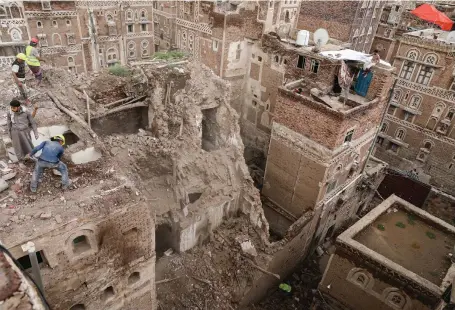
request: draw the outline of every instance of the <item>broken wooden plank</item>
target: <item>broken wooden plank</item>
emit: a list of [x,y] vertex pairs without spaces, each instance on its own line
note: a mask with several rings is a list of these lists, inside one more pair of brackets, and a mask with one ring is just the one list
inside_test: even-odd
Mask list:
[[95,117],[93,118],[95,119],[107,116],[108,115],[126,110],[139,107],[146,107],[149,105],[143,102],[139,102],[133,104],[123,105],[119,107],[112,109],[102,114],[98,115]]
[[247,257],[247,261],[255,268],[266,274],[274,277],[278,279],[279,280],[281,279],[279,275],[268,271],[259,266],[255,264],[249,259]]
[[90,99],[88,95],[84,89],[83,93],[84,93],[86,97],[87,113],[87,122],[89,127],[91,128],[90,111]]
[[128,101],[132,99],[134,99],[134,97],[126,97],[128,98],[124,98],[113,102],[105,105],[103,106],[106,108],[112,107],[116,105],[121,104]]
[[49,97],[60,110],[69,116],[75,121],[80,124],[83,128],[87,130],[93,138],[97,137],[96,133],[90,128],[86,122],[74,113],[72,112],[68,109],[64,107],[54,94],[50,91],[48,91],[47,94]]

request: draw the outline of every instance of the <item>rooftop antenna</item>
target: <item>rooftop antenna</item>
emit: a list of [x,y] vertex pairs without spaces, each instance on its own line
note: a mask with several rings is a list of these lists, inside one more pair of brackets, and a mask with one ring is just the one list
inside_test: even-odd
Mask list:
[[322,28],[320,28],[316,30],[313,35],[313,40],[316,45],[316,50],[313,51],[317,52],[315,51],[319,52],[321,47],[327,43],[329,39],[329,35],[326,29]]

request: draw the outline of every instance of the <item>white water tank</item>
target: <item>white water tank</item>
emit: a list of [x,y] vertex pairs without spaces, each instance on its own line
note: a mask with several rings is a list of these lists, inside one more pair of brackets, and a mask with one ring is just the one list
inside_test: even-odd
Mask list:
[[309,31],[305,30],[300,30],[299,32],[298,30],[296,44],[302,46],[307,46],[309,41],[310,34]]

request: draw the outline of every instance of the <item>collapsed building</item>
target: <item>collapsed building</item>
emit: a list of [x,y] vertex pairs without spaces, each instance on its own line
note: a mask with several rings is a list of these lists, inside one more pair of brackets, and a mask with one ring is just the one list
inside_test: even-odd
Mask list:
[[[198,25],[180,19],[178,43],[186,50],[203,46],[217,52],[216,57],[201,48],[208,57],[195,56],[191,65],[182,60],[171,63],[143,62],[138,67],[84,76],[51,69],[45,91],[31,95],[40,108],[37,117],[41,140],[61,133],[69,140],[66,158],[76,189],[63,193],[51,186],[53,174],[45,174],[37,196],[29,195],[26,184],[30,167],[19,164],[4,165],[5,178],[11,167],[16,170],[2,209],[0,241],[30,270],[31,265],[21,246],[33,241],[41,265],[44,291],[51,305],[64,309],[134,309],[199,307],[229,309],[258,302],[320,244],[368,210],[372,198],[382,178],[386,164],[371,157],[371,149],[387,100],[393,68],[379,64],[363,75],[359,70],[367,60],[357,61],[342,58],[340,43],[333,40],[320,51],[313,45],[298,48],[292,40],[283,40],[276,34],[262,34],[263,27],[269,30],[289,29],[297,18],[288,18],[299,5],[294,2],[287,6],[244,4],[209,7],[214,29],[228,23],[227,32],[213,32],[223,40],[219,51],[217,43],[190,36],[184,28]],[[346,59],[356,81],[342,96],[337,76]],[[8,138],[4,136],[5,152],[14,161]],[[210,67],[214,73],[199,64],[198,59]],[[181,9],[194,8],[189,1]],[[11,85],[4,81],[6,90],[11,92]],[[202,34],[208,31],[205,27],[197,27]],[[262,188],[262,198],[254,185]],[[258,160],[255,150],[263,152]],[[239,29],[249,30],[239,36]]]

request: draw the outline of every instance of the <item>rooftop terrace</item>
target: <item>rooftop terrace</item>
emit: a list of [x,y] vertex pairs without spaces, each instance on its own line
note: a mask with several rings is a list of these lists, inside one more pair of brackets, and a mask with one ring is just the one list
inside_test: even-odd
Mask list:
[[449,44],[451,45],[455,45],[455,37],[452,33],[450,36],[451,32],[430,28],[431,29],[420,30],[409,32],[405,34],[405,36],[416,37],[417,37],[429,40],[433,40],[437,42]]
[[448,253],[453,253],[455,242],[455,227],[451,226],[437,218],[401,199],[392,195],[355,224],[338,237],[337,242],[344,244],[361,252],[378,263],[427,288],[436,294],[440,294],[448,285],[455,271],[455,264],[452,263]]

